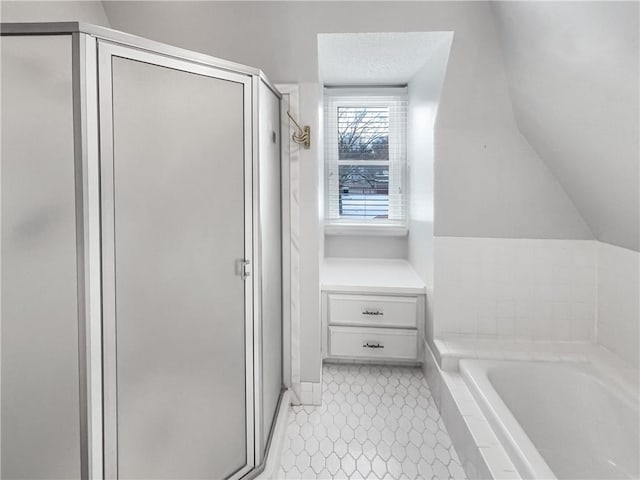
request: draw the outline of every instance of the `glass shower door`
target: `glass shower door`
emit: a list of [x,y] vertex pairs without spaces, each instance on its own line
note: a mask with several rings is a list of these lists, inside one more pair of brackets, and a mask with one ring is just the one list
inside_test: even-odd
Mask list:
[[218,479],[241,475],[253,464],[252,328],[252,283],[244,279],[238,266],[251,257],[251,185],[250,77],[155,54],[104,43],[99,48],[103,238],[105,386],[105,457],[107,478],[179,478]]
[[259,185],[260,239],[261,257],[260,295],[262,342],[261,346],[262,394],[263,409],[262,414],[262,453],[264,455],[276,415],[282,389],[282,218],[281,191],[281,164],[279,128],[280,122],[280,100],[262,81],[258,87],[259,103]]
[[0,141],[1,173],[1,324],[1,440],[0,477],[4,479],[73,479],[81,476],[81,434],[79,388],[80,380],[77,249],[76,198],[76,180],[74,154],[72,67],[72,35],[31,35],[27,36],[3,36],[0,45],[2,111]]

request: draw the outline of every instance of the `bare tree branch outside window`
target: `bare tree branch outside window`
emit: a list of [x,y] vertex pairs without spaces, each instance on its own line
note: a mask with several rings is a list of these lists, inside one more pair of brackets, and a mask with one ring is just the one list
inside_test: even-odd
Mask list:
[[341,217],[362,218],[388,218],[389,164],[380,164],[380,161],[389,161],[389,107],[338,107],[337,117],[338,133],[339,185],[339,208]]

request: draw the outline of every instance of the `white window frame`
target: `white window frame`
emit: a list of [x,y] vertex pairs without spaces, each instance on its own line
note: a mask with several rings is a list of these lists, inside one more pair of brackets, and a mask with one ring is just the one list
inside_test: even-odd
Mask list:
[[[341,235],[381,235],[404,236],[408,234],[408,189],[407,166],[407,127],[406,123],[407,95],[407,87],[361,87],[357,88],[324,88],[325,102],[324,106],[325,122],[325,220],[324,229],[326,234]],[[381,106],[389,107],[389,160],[338,160],[337,113],[339,107],[353,107],[355,106],[377,107]],[[340,218],[337,201],[331,202],[332,198],[339,198],[339,165],[355,165],[360,162],[364,165],[384,165],[389,167],[389,203],[387,219],[350,219]],[[404,117],[404,125],[398,125],[396,119]]]

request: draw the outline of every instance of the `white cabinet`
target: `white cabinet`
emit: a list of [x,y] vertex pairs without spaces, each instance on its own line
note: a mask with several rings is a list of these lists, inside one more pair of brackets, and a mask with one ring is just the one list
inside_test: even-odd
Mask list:
[[328,293],[328,309],[329,323],[333,325],[350,325],[384,327],[417,328],[417,309],[418,297],[412,296],[353,295]]
[[417,356],[417,330],[380,328],[352,327],[329,326],[329,347],[331,356],[361,358],[398,359],[415,360]]
[[360,361],[386,363],[416,363],[421,361],[422,341],[424,335],[425,313],[425,287],[406,261],[337,259],[327,259],[323,265],[322,286],[322,324],[323,358],[330,361]]

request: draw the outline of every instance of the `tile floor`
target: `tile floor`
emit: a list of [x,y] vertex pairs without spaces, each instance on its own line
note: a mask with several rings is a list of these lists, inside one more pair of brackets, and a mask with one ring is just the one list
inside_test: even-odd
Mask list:
[[323,401],[321,406],[292,407],[279,471],[275,478],[284,479],[465,479],[465,474],[420,368],[330,364],[323,367]]

